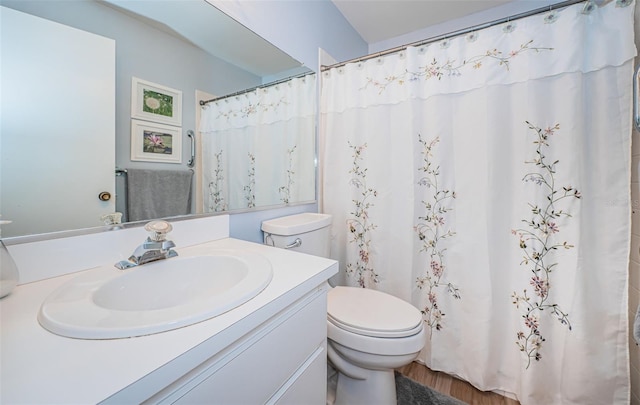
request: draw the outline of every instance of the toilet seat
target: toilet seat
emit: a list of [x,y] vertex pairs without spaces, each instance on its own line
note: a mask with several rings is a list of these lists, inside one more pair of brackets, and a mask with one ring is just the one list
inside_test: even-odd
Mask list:
[[422,328],[421,324],[416,325],[415,327],[409,330],[385,331],[366,329],[357,328],[347,324],[341,322],[330,316],[326,319],[332,324],[337,327],[346,331],[360,335],[369,337],[392,338],[399,338],[411,336],[419,333]]
[[328,292],[328,322],[343,330],[363,336],[383,338],[401,338],[416,335],[422,330],[422,314],[410,304],[394,296],[375,290],[352,287],[344,287],[340,286],[332,289]]

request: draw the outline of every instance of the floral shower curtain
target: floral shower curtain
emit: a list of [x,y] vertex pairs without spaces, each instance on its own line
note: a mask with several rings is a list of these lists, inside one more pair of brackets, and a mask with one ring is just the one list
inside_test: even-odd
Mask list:
[[466,380],[482,390],[499,390],[515,394],[522,404],[619,404],[629,401],[628,367],[627,282],[630,235],[630,152],[633,58],[636,52],[633,35],[633,2],[620,0],[598,8],[590,3],[575,5],[385,56],[330,69],[321,74],[321,126],[322,210],[333,215],[332,256],[342,264],[337,283],[381,290],[409,301],[422,311],[429,337],[418,361]]
[[202,133],[204,212],[214,212],[315,200],[315,183],[299,179],[315,179],[315,159],[316,75],[311,74],[238,95],[234,95],[211,102],[203,107],[200,129]]

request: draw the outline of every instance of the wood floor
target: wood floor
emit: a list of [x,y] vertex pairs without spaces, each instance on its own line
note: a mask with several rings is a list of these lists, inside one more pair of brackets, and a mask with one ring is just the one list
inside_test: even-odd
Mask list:
[[484,392],[480,391],[467,382],[460,380],[445,373],[430,370],[425,366],[415,362],[409,364],[397,370],[407,377],[427,386],[441,393],[451,396],[471,405],[521,405],[518,401],[505,397],[493,392]]

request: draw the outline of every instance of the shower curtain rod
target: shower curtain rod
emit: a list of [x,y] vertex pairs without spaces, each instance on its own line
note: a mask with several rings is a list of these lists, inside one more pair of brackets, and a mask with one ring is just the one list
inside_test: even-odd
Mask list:
[[233,93],[208,100],[200,100],[199,103],[201,107],[211,102],[217,101],[222,99],[252,92],[259,89],[269,87],[286,82],[293,79],[304,77],[308,75],[315,74],[314,70],[300,74],[295,75],[288,77],[272,82],[265,84],[260,85]]
[[[492,26],[551,11],[557,9],[563,8],[571,5],[583,2],[590,2],[595,4],[593,0],[568,0],[558,3],[521,13],[489,22],[476,25],[466,28],[403,45],[379,52],[371,54],[330,65],[321,65],[321,71],[325,71],[344,66],[350,63],[354,63],[371,59],[399,52],[405,50],[410,47],[414,47],[423,45],[445,39],[459,36],[482,29],[488,28]],[[601,3],[609,2],[605,0]]]

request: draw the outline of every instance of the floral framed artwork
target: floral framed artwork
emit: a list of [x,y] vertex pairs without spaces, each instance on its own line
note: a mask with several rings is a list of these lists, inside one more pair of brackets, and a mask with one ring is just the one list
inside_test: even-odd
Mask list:
[[131,161],[138,161],[182,164],[182,139],[181,128],[158,123],[149,122],[137,120],[131,120]]
[[182,92],[171,88],[140,79],[136,77],[132,77],[132,98],[131,103],[132,109],[131,114],[132,118],[162,123],[180,127],[182,124]]

